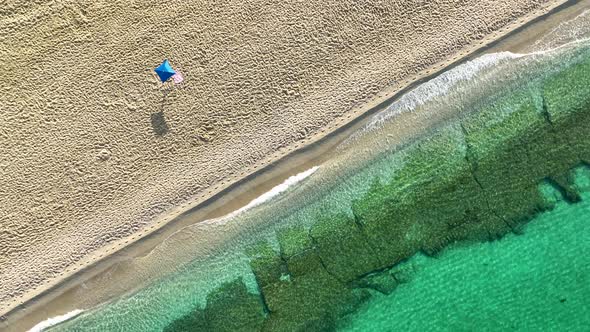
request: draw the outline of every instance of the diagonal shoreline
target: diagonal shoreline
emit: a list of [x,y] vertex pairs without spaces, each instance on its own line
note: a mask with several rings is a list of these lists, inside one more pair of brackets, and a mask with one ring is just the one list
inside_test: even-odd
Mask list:
[[88,272],[99,273],[101,269],[99,265],[105,265],[108,259],[144,240],[156,238],[165,231],[179,228],[178,220],[187,217],[197,210],[202,209],[212,204],[221,197],[248,183],[296,154],[307,153],[321,145],[336,145],[343,133],[358,125],[366,118],[382,109],[395,99],[415,86],[445,70],[454,67],[477,53],[483,52],[492,47],[501,39],[519,32],[523,27],[544,17],[580,2],[570,0],[568,1],[554,1],[544,7],[493,33],[477,43],[465,48],[453,57],[440,62],[416,75],[401,82],[399,87],[393,87],[382,92],[361,107],[350,111],[346,117],[338,119],[314,135],[288,148],[282,149],[247,170],[233,179],[227,179],[222,182],[204,194],[194,198],[191,202],[178,207],[142,231],[112,244],[93,253],[78,263],[74,269],[67,269],[60,276],[44,284],[39,288],[31,290],[10,303],[5,303],[0,311],[7,321],[19,308],[27,306],[31,302],[41,302],[41,298],[47,296],[54,290],[61,288],[67,288],[66,284]]

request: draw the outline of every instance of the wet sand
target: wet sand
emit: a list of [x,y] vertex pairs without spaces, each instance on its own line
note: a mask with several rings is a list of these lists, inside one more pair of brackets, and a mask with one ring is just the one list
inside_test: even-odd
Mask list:
[[[117,279],[117,270],[112,268],[114,262],[123,260],[127,257],[135,257],[151,249],[171,233],[186,225],[225,214],[242,206],[253,198],[282,181],[287,177],[329,159],[331,150],[345,137],[363,124],[368,115],[378,111],[381,107],[373,107],[370,112],[365,112],[363,117],[358,117],[347,126],[341,128],[334,134],[307,146],[285,158],[254,174],[238,185],[228,189],[214,199],[208,201],[201,206],[181,215],[161,229],[144,239],[93,266],[85,268],[83,272],[67,279],[61,280],[58,287],[38,298],[34,302],[28,303],[26,312],[12,312],[9,318],[10,329],[18,330],[31,327],[37,322],[49,317],[64,313],[76,308],[81,292],[85,291],[83,282],[90,279],[94,275],[107,270],[111,279]],[[523,47],[532,40],[526,36],[538,35],[550,28],[556,22],[573,16],[584,8],[588,8],[588,2],[584,1],[528,26],[527,28],[476,53],[479,54],[486,51],[514,50],[509,47]],[[426,123],[421,123],[412,130],[412,126],[405,128],[409,131],[404,135],[400,135],[399,140],[418,134],[430,125]],[[406,123],[416,123],[417,119],[410,119],[416,115],[408,114],[406,119],[400,119],[400,125]],[[441,120],[433,117],[431,125]],[[23,317],[27,316],[16,324],[10,324]],[[97,302],[104,301],[102,296]],[[401,133],[405,127],[401,126]]]

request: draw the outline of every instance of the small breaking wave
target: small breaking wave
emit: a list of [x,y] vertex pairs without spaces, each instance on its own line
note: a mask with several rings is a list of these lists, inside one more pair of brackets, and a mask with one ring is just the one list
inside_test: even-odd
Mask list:
[[400,113],[413,111],[418,107],[426,103],[446,94],[455,86],[460,82],[471,80],[479,74],[482,70],[491,68],[506,60],[522,57],[523,55],[506,52],[498,52],[500,53],[487,54],[458,66],[455,68],[445,72],[427,82],[421,84],[411,91],[403,96],[381,112],[375,115],[371,120],[357,135],[365,131],[372,131],[382,126],[382,124]]
[[[346,146],[362,137],[366,134],[378,130],[398,115],[414,111],[428,103],[437,102],[443,102],[444,97],[454,92],[460,85],[468,82],[475,87],[475,80],[481,77],[484,73],[502,66],[508,65],[517,59],[527,58],[536,59],[542,56],[553,54],[565,49],[589,42],[590,38],[579,38],[548,48],[539,48],[527,53],[514,53],[508,51],[486,54],[446,71],[424,83],[420,84],[394,102],[385,109],[374,115],[369,122],[343,142],[342,147]],[[589,14],[585,13],[580,18],[585,18]],[[575,37],[579,37],[584,34],[580,32]]]
[[82,313],[84,310],[77,309],[67,313],[63,315],[56,316],[43,321],[39,323],[29,330],[28,332],[42,332],[48,328],[56,325],[66,321],[75,317]]
[[318,170],[320,166],[315,166],[305,171],[300,173],[299,173],[288,178],[282,183],[272,188],[272,189],[257,197],[241,208],[226,215],[220,218],[212,219],[204,221],[203,223],[224,223],[228,221],[232,218],[246,211],[262,204],[269,201],[273,198],[279,195],[288,190],[291,186],[295,185],[310,176]]

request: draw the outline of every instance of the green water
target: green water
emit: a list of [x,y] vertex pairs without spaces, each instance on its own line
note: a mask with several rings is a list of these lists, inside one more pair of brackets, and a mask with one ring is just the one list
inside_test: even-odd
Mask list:
[[[588,313],[588,226],[585,222],[590,204],[587,165],[590,159],[590,46],[582,45],[542,55],[523,57],[495,55],[474,62],[478,66],[491,60],[493,64],[472,77],[470,66],[456,68],[454,74],[466,77],[421,107],[435,111],[448,107],[464,110],[463,116],[428,133],[410,145],[393,148],[387,144],[387,125],[363,136],[358,144],[343,148],[341,156],[328,163],[304,183],[259,208],[222,223],[208,223],[191,226],[162,244],[148,258],[164,267],[174,266],[167,275],[53,329],[68,331],[329,331],[339,329],[362,331],[413,330],[559,330],[563,328],[584,330]],[[416,90],[416,98],[450,84],[444,76],[435,84]],[[168,258],[172,250],[181,251],[192,258],[183,263]],[[221,244],[202,243],[204,238],[227,237]],[[369,146],[372,154],[361,154]]]
[[342,327],[342,331],[559,331],[588,331],[590,327],[590,208],[590,193],[585,193],[582,203],[571,205],[561,201],[555,210],[536,217],[526,228],[523,235],[508,235],[500,240],[450,249],[433,259],[422,255],[412,258],[407,264],[415,268],[412,280],[399,286],[391,296],[377,295],[350,318],[350,322]]

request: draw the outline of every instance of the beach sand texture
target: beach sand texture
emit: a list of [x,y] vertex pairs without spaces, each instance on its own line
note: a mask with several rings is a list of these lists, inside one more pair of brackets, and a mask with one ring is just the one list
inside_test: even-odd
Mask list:
[[[0,222],[0,314],[20,296],[56,278],[90,254],[111,243],[142,231],[172,208],[188,204],[197,195],[250,171],[252,166],[271,155],[281,156],[381,92],[498,30],[514,23],[527,14],[559,1],[540,0],[350,1],[333,0],[311,1],[122,1],[8,0],[0,10]],[[152,70],[166,57],[185,76],[181,85],[161,84]]]

